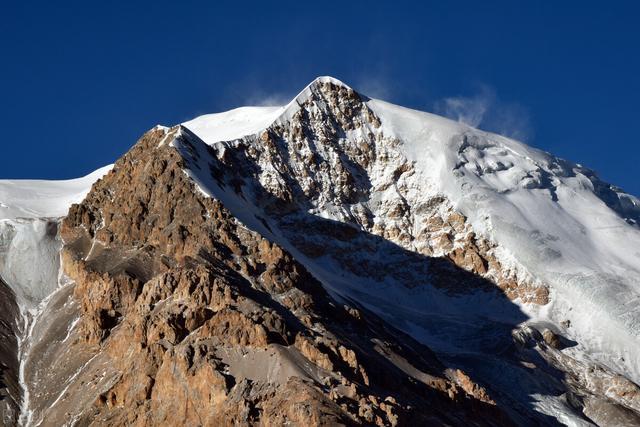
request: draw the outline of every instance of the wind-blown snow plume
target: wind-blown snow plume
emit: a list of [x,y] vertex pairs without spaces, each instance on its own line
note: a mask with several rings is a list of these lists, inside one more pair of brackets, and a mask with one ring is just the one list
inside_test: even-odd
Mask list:
[[371,97],[381,99],[389,99],[393,94],[392,85],[388,80],[378,76],[364,75],[357,80],[357,89]]
[[473,127],[479,127],[483,122],[486,114],[490,107],[494,102],[495,98],[495,94],[484,85],[481,92],[473,96],[468,97],[466,96],[448,97],[436,103],[436,110],[446,116]]
[[435,103],[436,112],[450,118],[473,127],[479,127],[515,139],[525,141],[530,140],[533,132],[528,112],[524,106],[514,103],[506,103],[501,101],[496,94],[495,90],[486,85],[481,85],[479,90],[475,95],[448,97]]
[[260,92],[256,92],[247,96],[246,101],[242,104],[247,105],[263,107],[276,106],[280,106],[287,103],[291,98],[291,94],[282,93],[274,92],[270,93]]

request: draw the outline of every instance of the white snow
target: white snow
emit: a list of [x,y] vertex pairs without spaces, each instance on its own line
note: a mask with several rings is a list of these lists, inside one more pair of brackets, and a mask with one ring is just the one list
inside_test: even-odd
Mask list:
[[[628,375],[636,382],[640,382],[640,241],[640,230],[627,222],[596,195],[586,169],[510,139],[478,130],[431,114],[411,110],[372,99],[368,104],[381,120],[384,132],[398,136],[402,141],[408,157],[414,160],[426,179],[438,186],[470,220],[474,229],[498,243],[505,252],[535,277],[550,286],[555,293],[551,306],[545,307],[544,314],[555,323],[571,320],[568,335],[587,347],[587,352],[606,366]],[[637,199],[624,195],[629,200],[637,205]]]
[[285,111],[285,107],[259,107],[252,106],[248,107],[243,107],[220,113],[204,115],[182,124],[207,141],[227,141],[241,138],[241,137],[254,134],[266,128]]
[[33,218],[55,218],[65,216],[71,204],[79,202],[84,198],[90,189],[92,184],[107,173],[113,166],[109,165],[99,169],[84,177],[76,179],[55,181],[51,180],[0,180],[0,219]]

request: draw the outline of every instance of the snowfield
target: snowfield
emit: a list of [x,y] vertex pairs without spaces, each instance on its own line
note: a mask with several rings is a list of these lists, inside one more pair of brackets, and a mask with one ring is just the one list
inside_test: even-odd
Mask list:
[[640,382],[640,232],[637,223],[640,213],[640,202],[633,196],[620,192],[599,180],[592,171],[505,137],[481,131],[430,114],[407,109],[373,99],[368,104],[381,119],[384,130],[399,137],[409,158],[415,161],[427,180],[437,186],[471,222],[474,229],[499,244],[504,251],[504,261],[513,262],[541,282],[550,285],[553,292],[552,303],[541,312],[530,315],[559,324],[569,321],[571,326],[566,332],[570,337],[587,346],[588,353],[616,371],[630,375],[636,383]]

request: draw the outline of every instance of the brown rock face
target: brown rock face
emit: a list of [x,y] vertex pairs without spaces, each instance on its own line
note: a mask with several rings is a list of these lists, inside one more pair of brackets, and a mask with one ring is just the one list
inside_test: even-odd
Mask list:
[[4,425],[14,425],[17,421],[19,412],[21,391],[18,382],[19,371],[18,362],[18,342],[16,338],[19,332],[19,327],[16,323],[20,316],[15,294],[7,284],[0,278],[0,417]]
[[[446,368],[429,349],[389,326],[365,308],[345,306],[331,298],[316,279],[284,249],[242,225],[218,200],[204,196],[185,173],[185,160],[173,146],[160,143],[167,138],[163,129],[149,131],[115,166],[109,174],[95,184],[84,202],[72,207],[60,230],[65,245],[62,258],[64,273],[76,283],[68,288],[79,323],[67,337],[64,355],[76,355],[75,370],[67,376],[66,393],[34,403],[34,419],[51,426],[72,419],[80,425],[357,425],[491,425],[511,423],[485,390],[464,373]],[[34,378],[46,368],[34,367]],[[178,128],[169,131],[180,139]],[[281,200],[290,198],[283,189]],[[269,134],[262,140],[269,145]]]

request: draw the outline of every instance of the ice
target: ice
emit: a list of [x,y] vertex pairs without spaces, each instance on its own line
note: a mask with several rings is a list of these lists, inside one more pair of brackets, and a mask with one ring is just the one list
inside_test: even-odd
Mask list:
[[59,266],[58,255],[61,245],[57,237],[57,224],[56,220],[38,219],[22,219],[13,221],[6,220],[0,221],[0,275],[15,292],[19,303],[32,305],[42,300],[56,288]]

